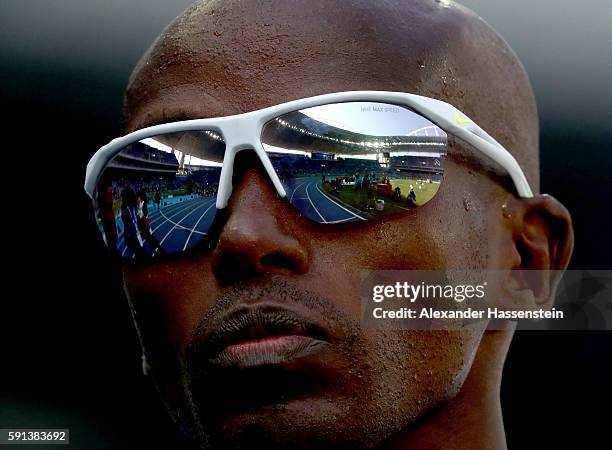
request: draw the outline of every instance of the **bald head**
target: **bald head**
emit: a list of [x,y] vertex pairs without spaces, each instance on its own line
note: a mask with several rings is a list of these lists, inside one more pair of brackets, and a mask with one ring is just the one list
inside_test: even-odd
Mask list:
[[523,67],[508,45],[483,20],[462,6],[431,0],[396,0],[381,2],[354,0],[330,3],[322,0],[243,2],[234,0],[196,2],[167,28],[140,61],[131,78],[126,95],[125,110],[128,130],[165,120],[236,114],[299,98],[336,91],[357,90],[388,90],[414,93],[444,100],[463,110],[514,154],[535,190],[538,186],[538,119],[533,93]]

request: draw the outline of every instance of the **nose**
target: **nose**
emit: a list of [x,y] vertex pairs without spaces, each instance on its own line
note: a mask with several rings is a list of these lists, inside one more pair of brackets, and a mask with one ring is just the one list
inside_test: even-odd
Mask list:
[[292,214],[278,197],[276,191],[256,154],[252,151],[244,150],[237,154],[234,163],[233,180],[234,188],[227,207],[227,219],[220,232],[217,244],[212,255],[212,270],[219,283],[223,285],[268,273],[301,274],[308,271],[310,255],[303,238],[299,239],[295,220]]

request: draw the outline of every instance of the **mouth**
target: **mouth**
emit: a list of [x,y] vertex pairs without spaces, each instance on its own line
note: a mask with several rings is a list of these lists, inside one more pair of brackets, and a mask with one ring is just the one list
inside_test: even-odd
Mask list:
[[214,366],[230,368],[246,368],[289,364],[324,349],[330,342],[322,328],[293,311],[273,303],[260,303],[255,305],[242,305],[229,312],[206,338],[204,342],[208,363]]

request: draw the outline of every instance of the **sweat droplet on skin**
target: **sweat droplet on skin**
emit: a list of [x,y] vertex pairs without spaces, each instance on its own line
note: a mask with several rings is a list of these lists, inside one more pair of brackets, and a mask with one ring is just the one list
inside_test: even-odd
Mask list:
[[505,205],[502,205],[502,213],[504,218],[508,219],[512,217],[512,214],[510,210],[509,209],[507,204],[503,204]]

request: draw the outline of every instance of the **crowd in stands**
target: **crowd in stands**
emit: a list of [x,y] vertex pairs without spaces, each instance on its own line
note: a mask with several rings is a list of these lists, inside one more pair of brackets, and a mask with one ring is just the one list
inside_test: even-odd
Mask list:
[[395,156],[390,158],[389,163],[389,167],[403,170],[415,170],[436,173],[443,173],[443,168],[442,163],[440,158],[419,156]]
[[128,189],[131,189],[146,196],[147,201],[150,203],[158,192],[161,198],[167,195],[185,195],[196,194],[202,196],[208,197],[216,195],[218,188],[219,172],[206,172],[202,171],[183,176],[153,178],[145,179],[134,179],[127,177],[120,178],[112,180],[112,197],[115,204],[118,204],[121,200],[122,192]]
[[[379,162],[375,160],[339,157],[335,159],[312,159],[304,155],[269,153],[272,163],[280,177],[295,177],[312,175],[324,172],[330,175],[335,174],[339,175],[360,172],[380,172],[383,168]],[[389,168],[398,170],[416,172],[430,172],[434,174],[441,174],[443,169],[439,158],[419,156],[396,156],[389,159]]]
[[121,151],[120,155],[125,157],[128,159],[134,159],[174,166],[178,167],[178,160],[174,153],[157,150],[147,145],[140,142],[136,142],[125,148]]

